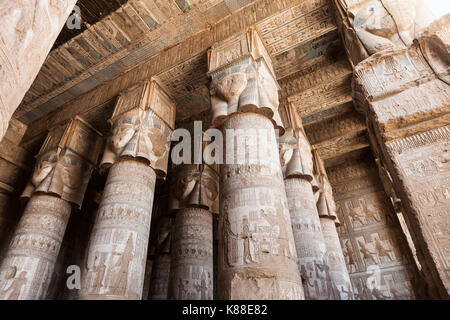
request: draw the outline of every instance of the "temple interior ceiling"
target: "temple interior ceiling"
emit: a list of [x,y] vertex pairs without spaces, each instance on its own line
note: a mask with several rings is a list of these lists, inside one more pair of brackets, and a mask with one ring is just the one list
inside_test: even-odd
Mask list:
[[[113,1],[110,5],[95,6],[93,1],[79,0],[82,16],[88,27],[71,33],[65,27],[14,117],[29,126],[21,145],[32,151],[39,145],[49,128],[67,121],[75,115],[80,115],[101,131],[106,132],[109,127],[105,120],[111,116],[118,93],[134,83],[156,75],[169,90],[177,102],[177,121],[180,126],[194,119],[203,119],[208,126],[208,111],[210,107],[209,80],[207,74],[207,51],[212,44],[254,25],[260,33],[273,60],[274,70],[281,88],[281,104],[292,103],[307,126],[313,128],[318,121],[339,121],[339,116],[351,109],[351,67],[346,59],[328,0],[282,1],[223,0],[192,1],[169,1],[147,0]],[[332,141],[317,141],[324,159],[332,158],[337,150],[351,150],[367,146],[365,135],[358,129],[334,137]],[[341,143],[347,147],[339,149],[335,147]]]

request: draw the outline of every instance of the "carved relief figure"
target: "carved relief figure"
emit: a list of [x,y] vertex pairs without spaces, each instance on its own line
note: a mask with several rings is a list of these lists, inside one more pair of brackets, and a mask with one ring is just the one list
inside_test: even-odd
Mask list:
[[[17,268],[14,266],[9,267],[4,276],[5,280],[4,288],[1,290],[4,297],[9,293],[6,300],[18,300],[23,286],[27,285],[27,272],[23,271],[17,276]],[[9,279],[11,281],[9,287],[6,287],[6,284]]]
[[116,253],[120,256],[114,267],[117,270],[113,278],[115,281],[114,285],[112,288],[112,293],[116,295],[124,295],[126,292],[128,284],[128,277],[129,267],[134,255],[133,254],[133,250],[134,246],[133,241],[133,236],[130,234],[129,238],[128,238],[126,246],[123,253]]
[[242,230],[240,234],[241,239],[243,239],[244,253],[243,259],[244,263],[250,263],[255,262],[253,258],[252,257],[251,248],[250,250],[251,242],[253,241],[252,237],[252,233],[251,233],[249,224],[248,219],[247,217],[244,217],[242,223]]

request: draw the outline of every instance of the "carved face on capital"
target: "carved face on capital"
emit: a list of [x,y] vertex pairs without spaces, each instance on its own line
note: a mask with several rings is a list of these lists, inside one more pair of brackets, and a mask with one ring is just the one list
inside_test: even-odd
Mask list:
[[79,189],[85,180],[85,176],[89,171],[85,163],[81,158],[74,154],[66,154],[61,158],[60,162],[62,173],[62,180],[64,185],[72,189]]
[[243,92],[247,85],[247,75],[244,73],[234,73],[229,75],[222,79],[218,79],[214,80],[211,91],[211,95],[216,95],[224,99],[228,102],[237,99]]
[[200,205],[208,207],[210,210],[215,208],[215,202],[218,198],[218,176],[212,169],[208,168],[201,171],[195,165],[189,168],[182,168],[179,172],[177,178],[176,187],[174,191],[174,195],[178,201],[180,201],[181,205],[186,204],[188,201],[190,205]]
[[31,183],[36,187],[40,185],[50,174],[56,166],[58,159],[56,151],[51,151],[39,158],[36,165],[31,178]]
[[136,131],[136,126],[139,125],[139,121],[140,120],[128,113],[121,117],[118,122],[114,127],[110,142],[113,149],[117,151],[123,149],[133,137]]

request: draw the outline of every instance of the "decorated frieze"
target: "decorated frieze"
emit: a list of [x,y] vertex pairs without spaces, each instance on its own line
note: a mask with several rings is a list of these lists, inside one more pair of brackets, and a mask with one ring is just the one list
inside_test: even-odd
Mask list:
[[84,195],[86,189],[93,170],[98,160],[102,145],[102,135],[80,117],[75,117],[68,125],[58,127],[50,131],[39,153],[36,157],[36,164],[31,178],[22,195],[25,198],[30,198],[33,194],[37,192],[57,195],[62,199],[81,207]]
[[109,121],[112,126],[111,134],[108,140],[101,164],[102,169],[108,168],[119,159],[127,157],[144,159],[157,173],[159,177],[165,177],[167,170],[167,165],[169,156],[170,142],[170,136],[175,124],[175,104],[173,100],[156,78],[153,78],[149,81],[139,83],[132,87],[124,91],[119,95],[113,115]]

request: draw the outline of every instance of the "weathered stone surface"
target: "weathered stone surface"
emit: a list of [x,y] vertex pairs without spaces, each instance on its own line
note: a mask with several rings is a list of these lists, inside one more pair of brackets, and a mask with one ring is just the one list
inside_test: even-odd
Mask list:
[[4,23],[0,36],[2,47],[0,55],[0,97],[0,140],[2,139],[8,127],[9,120],[32,84],[59,33],[75,4],[77,0],[53,1],[31,1],[15,0],[5,2],[0,11],[1,18]]
[[[100,151],[101,135],[83,120],[77,117],[68,124],[50,131],[37,157],[38,161],[30,181],[23,194],[24,197],[30,198],[24,213],[10,242],[9,248],[0,270],[4,275],[5,282],[2,293],[3,297],[14,300],[19,299],[43,299],[47,297],[49,287],[52,282],[59,252],[71,211],[72,205],[81,207],[87,185]],[[10,287],[6,287],[6,282],[10,282]]]
[[[220,176],[221,182],[220,201],[218,275],[218,287],[219,299],[304,299],[304,295],[297,263],[297,258],[279,158],[273,125],[265,116],[249,113],[244,113],[233,116],[224,122],[221,130],[225,133],[227,129],[240,129],[247,133],[247,140],[245,136],[238,137],[238,143],[248,150],[248,158],[241,164],[222,164]],[[237,155],[232,144],[226,143],[225,154],[236,163]]]
[[152,244],[151,250],[153,251],[153,262],[149,289],[148,300],[167,300],[169,297],[169,280],[172,258],[171,254],[172,240],[173,218],[168,213],[165,206],[161,202],[162,199],[158,199],[159,201],[155,203],[154,210],[155,215],[161,214],[152,230],[157,230],[156,236],[152,236],[151,242]]
[[45,299],[47,295],[47,290],[50,284],[61,244],[71,211],[71,205],[65,200],[49,195],[34,195],[29,201],[10,243],[8,252],[0,267],[0,299],[15,300],[28,300]]
[[169,287],[169,299],[180,300],[213,300],[213,219],[211,211],[201,208],[192,207],[179,210],[176,214],[174,226],[172,234],[172,254]]
[[401,49],[410,47],[423,28],[428,26],[433,20],[434,16],[423,0],[403,0],[399,1],[393,0],[333,0],[336,7],[337,23],[342,35],[347,52],[354,66],[371,55],[384,50]]

